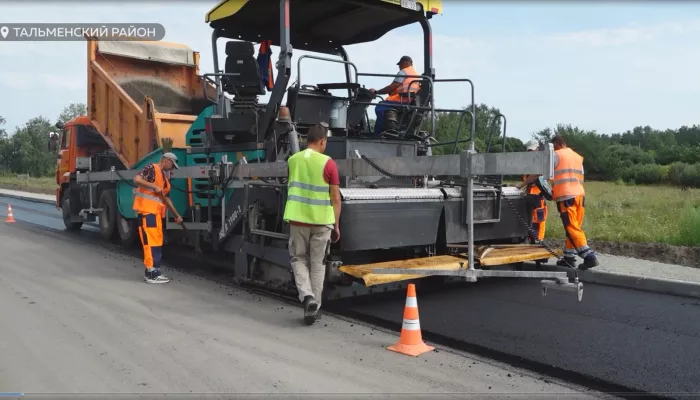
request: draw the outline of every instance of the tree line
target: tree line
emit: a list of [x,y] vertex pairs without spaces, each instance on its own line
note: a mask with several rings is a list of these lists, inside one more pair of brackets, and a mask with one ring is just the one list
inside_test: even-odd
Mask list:
[[[700,187],[700,125],[684,126],[677,129],[656,130],[648,126],[639,126],[622,133],[600,134],[595,131],[586,131],[570,125],[559,124],[554,129],[546,128],[532,134],[532,138],[546,144],[556,133],[565,137],[570,147],[583,156],[587,180],[620,181],[635,184],[672,184],[684,187]],[[55,123],[67,121],[77,116],[86,114],[85,104],[74,103],[67,106],[54,122],[43,116],[32,118],[10,135],[4,128],[6,120],[0,116],[0,168],[4,173],[27,174],[34,176],[50,176],[54,174],[56,162],[56,154],[48,152],[48,139],[51,132],[56,132]],[[525,151],[525,144],[518,138],[508,137],[507,120],[497,108],[480,103],[476,108],[474,145],[478,152]],[[433,147],[433,154],[446,154],[467,149],[472,123],[470,113],[436,113],[436,140],[442,144]],[[429,116],[422,122],[423,129],[430,130],[431,122]]]
[[54,122],[43,116],[32,118],[21,127],[17,127],[11,136],[5,128],[6,119],[0,116],[0,169],[3,173],[26,174],[35,177],[51,176],[55,174],[56,162],[56,154],[48,151],[48,141],[50,133],[58,131],[55,127],[56,122],[65,122],[77,116],[86,114],[86,106],[81,103],[73,103],[66,107]]
[[[684,187],[700,187],[700,125],[684,126],[677,129],[656,130],[648,126],[638,126],[622,133],[606,134],[585,130],[566,124],[558,124],[554,129],[548,128],[532,133],[531,137],[543,144],[547,143],[556,135],[563,136],[571,148],[584,157],[584,167],[587,180],[625,182],[631,184],[669,184]],[[479,152],[499,152],[503,150],[503,128],[506,127],[505,151],[525,151],[525,144],[520,139],[508,136],[506,120],[501,116],[500,110],[481,104],[476,109],[475,149]],[[441,142],[453,142],[462,118],[461,137],[468,138],[472,118],[467,114],[463,117],[455,113],[443,113],[437,116],[436,138]],[[433,149],[434,154],[450,153],[455,149],[452,144]],[[467,143],[459,143],[457,150],[467,149]],[[424,128],[429,127],[429,121],[423,121]]]

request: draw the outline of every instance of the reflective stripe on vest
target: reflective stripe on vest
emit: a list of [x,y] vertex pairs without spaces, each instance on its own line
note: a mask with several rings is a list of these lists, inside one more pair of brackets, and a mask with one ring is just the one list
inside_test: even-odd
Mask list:
[[[132,189],[134,196],[133,209],[141,213],[148,214],[157,214],[163,217],[166,216],[164,201],[154,191],[141,187]],[[159,165],[155,163],[153,164],[155,177],[154,185],[163,188],[163,195],[167,195],[170,190],[170,185]]]
[[335,214],[330,199],[330,185],[324,181],[324,168],[330,157],[310,149],[306,149],[293,155],[288,161],[289,174],[288,192],[284,215],[284,221],[293,221],[317,225],[327,225],[335,223]]
[[[397,89],[388,97],[386,101],[401,102],[402,95],[406,95],[410,93],[416,93],[420,88],[420,84],[411,84],[411,83],[421,79],[419,78],[409,77],[405,77],[403,81]],[[406,75],[411,76],[416,76],[420,75],[416,71],[412,66],[408,66],[402,70]]]
[[585,195],[585,191],[582,184],[584,180],[583,161],[582,157],[569,148],[565,148],[556,151],[558,159],[558,163],[554,171],[554,175],[552,185],[552,190],[554,201],[558,201],[568,197],[573,197]]
[[162,199],[158,197],[143,193],[137,190],[137,188],[133,188],[132,192],[135,196],[144,198],[159,203],[163,203]]

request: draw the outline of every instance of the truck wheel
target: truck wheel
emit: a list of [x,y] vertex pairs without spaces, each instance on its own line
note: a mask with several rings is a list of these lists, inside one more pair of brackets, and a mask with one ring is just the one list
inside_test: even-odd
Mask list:
[[116,234],[116,225],[118,209],[116,203],[116,195],[114,190],[111,189],[105,190],[101,194],[98,207],[102,209],[99,218],[100,232],[104,240],[110,240],[114,239]]
[[129,248],[134,247],[137,237],[138,231],[136,221],[137,220],[127,219],[120,215],[117,215],[117,230],[120,242],[124,247]]
[[62,210],[62,216],[64,224],[67,230],[71,231],[75,231],[80,230],[83,224],[82,222],[73,222],[71,216],[70,198],[68,188],[63,193],[61,204]]

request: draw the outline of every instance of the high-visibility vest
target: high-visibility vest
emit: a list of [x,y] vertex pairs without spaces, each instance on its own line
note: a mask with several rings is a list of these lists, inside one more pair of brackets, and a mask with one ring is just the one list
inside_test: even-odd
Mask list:
[[[158,215],[162,218],[166,218],[166,207],[162,198],[153,191],[149,189],[140,186],[137,188],[133,188],[134,200],[132,209],[142,214],[153,214]],[[168,194],[170,190],[170,185],[169,181],[158,164],[154,162],[153,166],[155,171],[155,185],[163,189],[163,194],[164,196]]]
[[566,197],[573,197],[585,195],[585,191],[583,185],[584,178],[583,163],[583,157],[578,154],[569,148],[563,148],[555,152],[558,158],[558,164],[554,170],[554,174],[552,182],[552,193],[554,201],[559,201]]
[[[527,192],[529,194],[535,195],[539,195],[541,192],[539,188],[536,184],[532,183],[528,185]],[[522,180],[525,181],[527,177],[527,175],[523,175]]]
[[330,225],[335,223],[335,214],[331,203],[329,190],[330,186],[324,179],[324,168],[330,157],[310,149],[306,149],[293,155],[288,161],[289,174],[287,198],[284,215],[284,220],[316,225]]
[[[415,94],[420,88],[420,84],[410,84],[413,82],[421,78],[409,77],[405,77],[403,81],[398,88],[397,88],[388,96],[386,101],[401,102],[402,96],[406,96],[410,93]],[[408,66],[401,71],[405,72],[407,76],[420,76],[412,66]]]

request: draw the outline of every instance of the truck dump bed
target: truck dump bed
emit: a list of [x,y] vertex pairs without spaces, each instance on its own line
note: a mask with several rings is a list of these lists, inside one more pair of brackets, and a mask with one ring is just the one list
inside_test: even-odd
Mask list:
[[[162,138],[173,138],[173,147],[186,148],[185,135],[198,114],[210,103],[203,95],[202,79],[199,75],[199,54],[184,45],[162,42],[120,41],[100,41],[88,38],[88,116],[92,124],[104,137],[126,168],[130,168],[141,159],[159,147]],[[208,97],[215,98],[215,89],[207,83]]]

